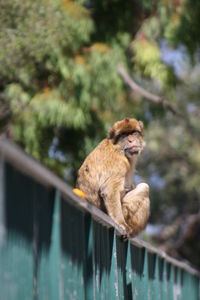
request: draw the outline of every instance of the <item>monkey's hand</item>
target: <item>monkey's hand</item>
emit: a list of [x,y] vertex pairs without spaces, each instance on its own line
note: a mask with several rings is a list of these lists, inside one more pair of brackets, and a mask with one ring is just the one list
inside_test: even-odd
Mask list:
[[134,184],[129,185],[131,186],[125,186],[125,194],[126,194],[131,191],[135,189],[136,187],[136,185]]

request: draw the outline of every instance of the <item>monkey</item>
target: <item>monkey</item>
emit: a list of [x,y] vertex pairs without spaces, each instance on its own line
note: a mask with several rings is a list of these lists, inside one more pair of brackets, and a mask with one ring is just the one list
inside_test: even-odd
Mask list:
[[86,196],[88,201],[108,214],[114,221],[118,225],[126,232],[127,237],[134,236],[145,227],[149,214],[149,190],[146,184],[140,185],[133,189],[133,178],[137,160],[145,145],[143,137],[143,122],[132,118],[126,118],[122,120],[115,122],[109,131],[107,137],[97,145],[97,146],[86,158],[78,171],[76,187],[82,191]]

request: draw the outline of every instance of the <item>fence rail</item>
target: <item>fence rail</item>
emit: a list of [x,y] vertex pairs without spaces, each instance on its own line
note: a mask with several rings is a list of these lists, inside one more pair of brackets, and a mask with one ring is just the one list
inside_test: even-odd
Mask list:
[[136,238],[124,242],[120,239],[121,231],[108,216],[82,199],[73,194],[71,187],[27,155],[17,146],[4,138],[0,138],[0,299],[4,300],[43,299],[53,300],[84,299],[139,299],[143,300],[150,299],[154,300],[159,299],[185,299],[196,300],[200,299],[200,277],[198,272],[186,263],[175,260],[156,248]]

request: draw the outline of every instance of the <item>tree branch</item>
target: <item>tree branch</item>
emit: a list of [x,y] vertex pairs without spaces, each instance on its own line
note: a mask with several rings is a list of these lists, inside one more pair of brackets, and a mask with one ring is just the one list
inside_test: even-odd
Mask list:
[[185,114],[184,114],[179,111],[178,108],[173,105],[167,100],[162,97],[159,96],[151,93],[147,91],[143,88],[136,84],[133,80],[121,65],[118,68],[118,72],[126,84],[135,92],[141,95],[146,98],[146,100],[159,105],[162,105],[162,107],[173,113],[173,114],[179,118],[179,119],[184,125],[187,128],[188,132],[192,138],[199,142],[200,142],[200,138],[199,131],[191,124],[190,119],[186,111]]
[[167,109],[177,116],[182,118],[184,117],[182,113],[173,105],[167,100],[162,97],[151,93],[147,91],[143,88],[136,84],[133,80],[121,65],[118,68],[118,72],[126,84],[135,92],[141,95],[147,99],[147,100],[152,102],[153,103],[158,104],[163,106],[163,108]]

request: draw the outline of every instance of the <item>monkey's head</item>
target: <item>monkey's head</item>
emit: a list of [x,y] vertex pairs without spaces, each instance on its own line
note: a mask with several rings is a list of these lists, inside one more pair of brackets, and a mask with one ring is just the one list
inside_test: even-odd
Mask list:
[[111,139],[114,145],[119,145],[121,150],[123,150],[127,158],[131,159],[134,157],[139,155],[143,149],[145,145],[145,143],[143,139],[143,125],[142,121],[137,121],[136,119],[130,118],[132,119],[126,118],[122,120],[115,123],[109,131],[108,138],[109,139]]

